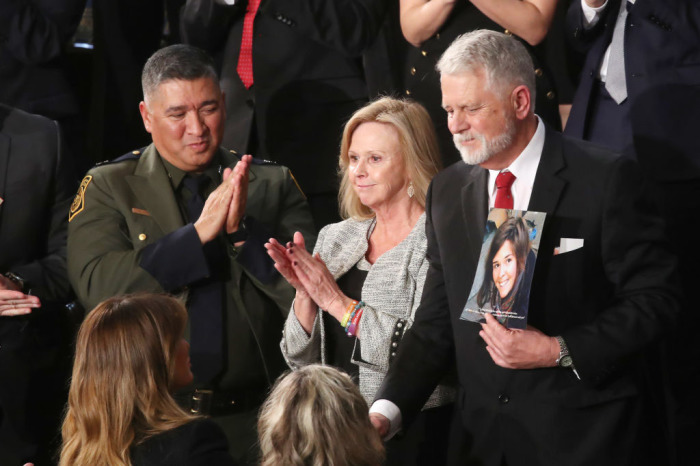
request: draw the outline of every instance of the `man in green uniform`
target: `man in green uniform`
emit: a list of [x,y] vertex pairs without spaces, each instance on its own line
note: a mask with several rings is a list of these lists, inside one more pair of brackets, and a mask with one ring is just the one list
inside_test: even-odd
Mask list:
[[190,318],[187,337],[191,345],[194,386],[178,396],[187,408],[209,413],[225,428],[234,455],[242,462],[254,462],[255,416],[271,382],[286,368],[279,349],[282,326],[294,292],[275,269],[263,246],[270,237],[287,242],[297,230],[314,237],[313,223],[305,199],[287,168],[220,148],[225,118],[224,102],[212,60],[203,51],[188,45],[175,45],[157,51],[145,65],[142,77],[144,100],[139,106],[146,130],[152,135],[152,145],[90,170],[81,185],[69,214],[68,267],[71,282],[86,310],[112,295],[144,291],[161,291],[185,294]]

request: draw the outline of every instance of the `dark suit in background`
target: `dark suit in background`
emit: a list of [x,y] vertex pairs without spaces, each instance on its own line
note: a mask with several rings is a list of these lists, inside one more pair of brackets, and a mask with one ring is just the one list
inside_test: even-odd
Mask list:
[[[90,113],[89,144],[93,163],[87,166],[86,170],[97,162],[114,159],[136,147],[141,147],[150,143],[150,138],[143,128],[142,120],[134,110],[143,97],[141,86],[141,73],[146,60],[163,45],[179,42],[178,26],[179,11],[185,0],[93,0],[94,30],[94,51],[92,55],[92,67]],[[165,35],[166,23],[169,34]]]
[[[685,293],[679,330],[670,338],[667,359],[661,363],[670,370],[673,393],[677,401],[675,430],[680,464],[696,464],[695,440],[700,434],[700,401],[694,393],[700,382],[700,348],[693,343],[695,330],[700,326],[700,314],[693,298],[697,284],[696,264],[700,261],[700,249],[688,246],[688,232],[700,230],[700,219],[696,213],[700,208],[700,153],[697,142],[698,121],[700,116],[700,3],[694,0],[637,0],[628,13],[625,35],[625,70],[628,95],[626,102],[606,113],[598,111],[600,103],[599,84],[596,78],[603,55],[611,40],[621,0],[611,0],[599,22],[590,31],[584,28],[581,0],[574,0],[569,10],[568,28],[574,46],[588,54],[565,133],[636,155],[648,175],[656,182],[668,226],[668,235],[679,258],[680,275]],[[594,127],[603,128],[609,127],[620,128],[609,136],[590,129]]]
[[76,31],[87,0],[37,0],[29,2],[22,0],[0,0],[0,102],[30,113],[38,114],[57,121],[61,126],[65,147],[76,162],[80,161],[84,152],[85,120],[81,114],[66,58],[66,52],[71,38]]
[[290,168],[308,198],[317,227],[339,220],[336,196],[338,187],[337,171],[339,147],[343,126],[352,113],[368,99],[368,90],[362,63],[362,53],[372,45],[382,23],[386,1],[380,0],[262,0],[254,22],[253,57],[253,86],[246,90],[236,70],[240,48],[246,3],[230,6],[219,5],[213,0],[188,0],[182,12],[182,32],[184,41],[205,49],[217,58],[220,64],[221,86],[226,95],[227,116],[224,145],[261,158],[270,159]]
[[[527,210],[547,212],[530,297],[528,323],[550,336],[559,334],[565,339],[582,380],[578,381],[572,370],[556,367],[512,371],[496,365],[486,350],[477,325],[460,319],[477,266],[488,211],[487,170],[457,162],[434,178],[426,201],[429,270],[421,306],[377,397],[396,402],[406,423],[417,411],[455,356],[461,389],[457,399],[459,419],[451,442],[461,465],[468,458],[478,458],[486,466],[566,465],[593,464],[602,465],[645,464],[647,450],[638,431],[647,426],[640,351],[673,322],[677,311],[673,281],[675,262],[663,247],[663,227],[632,162],[595,147],[546,130],[545,143]],[[554,256],[562,238],[583,238],[583,248]]]
[[[619,151],[628,150],[633,141],[638,149],[644,149],[636,138],[654,135],[687,155],[694,135],[675,126],[678,120],[696,121],[699,115],[697,89],[700,84],[700,49],[696,46],[700,41],[700,4],[692,0],[639,0],[629,9],[625,32],[625,70],[628,98],[620,107],[620,112],[627,121],[626,133],[617,139],[609,139],[591,134],[592,122],[600,98],[597,77],[603,57],[611,41],[620,6],[620,0],[610,0],[599,21],[590,29],[585,29],[581,0],[575,0],[570,6],[567,19],[567,26],[572,44],[578,51],[587,54],[566,129],[568,135],[592,141]],[[657,163],[667,177],[668,172],[679,174],[685,171],[688,162],[658,156]],[[696,157],[693,176],[697,176],[699,164]],[[606,122],[597,122],[603,127]]]
[[25,316],[0,317],[0,453],[0,465],[14,466],[32,460],[38,466],[48,464],[56,446],[49,444],[58,437],[63,406],[67,396],[67,380],[70,369],[68,348],[71,342],[63,332],[66,326],[64,307],[71,295],[66,269],[66,238],[67,214],[74,189],[70,167],[62,150],[58,125],[54,121],[0,105],[0,247],[0,273],[12,272],[24,279],[32,294],[40,298],[42,307]]

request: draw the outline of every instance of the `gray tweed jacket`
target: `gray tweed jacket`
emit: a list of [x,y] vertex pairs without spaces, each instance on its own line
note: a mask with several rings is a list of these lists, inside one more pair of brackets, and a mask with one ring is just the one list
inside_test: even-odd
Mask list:
[[[420,302],[428,265],[426,257],[425,214],[423,214],[407,237],[399,244],[385,253],[372,266],[364,259],[368,248],[368,238],[374,226],[374,219],[359,221],[350,219],[324,227],[320,232],[314,251],[319,253],[332,275],[337,279],[357,264],[368,271],[362,290],[361,298],[365,305],[361,321],[361,344],[358,352],[356,344],[351,361],[359,366],[359,388],[366,400],[371,403],[396,353],[405,330],[412,325],[415,312]],[[281,344],[283,355],[292,369],[305,365],[318,362],[325,364],[326,356],[324,327],[321,320],[334,318],[319,309],[311,335],[307,334],[297,319],[293,307],[286,321]],[[439,406],[453,401],[456,393],[455,388],[439,385],[430,397],[424,408]]]

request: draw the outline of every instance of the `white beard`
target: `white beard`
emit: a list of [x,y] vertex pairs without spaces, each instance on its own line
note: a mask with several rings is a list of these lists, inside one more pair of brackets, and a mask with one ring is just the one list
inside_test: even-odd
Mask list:
[[[511,119],[507,119],[504,131],[500,134],[488,140],[483,134],[471,131],[455,134],[453,136],[454,143],[465,163],[472,165],[479,165],[485,162],[495,155],[505,150],[512,144],[516,131],[514,123]],[[462,141],[475,139],[481,143],[478,149],[471,149],[461,144]]]

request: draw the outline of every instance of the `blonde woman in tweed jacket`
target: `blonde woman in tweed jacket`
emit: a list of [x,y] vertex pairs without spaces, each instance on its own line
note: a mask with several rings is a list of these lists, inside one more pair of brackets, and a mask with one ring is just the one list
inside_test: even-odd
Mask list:
[[[366,400],[371,403],[398,349],[405,330],[411,326],[415,311],[419,304],[427,270],[425,224],[425,195],[430,181],[439,169],[439,155],[431,121],[425,109],[415,102],[383,98],[357,111],[346,125],[341,143],[340,168],[342,176],[340,194],[341,213],[346,220],[325,227],[320,232],[313,256],[306,252],[302,234],[296,233],[293,243],[282,245],[272,239],[266,246],[279,271],[296,289],[296,297],[286,323],[280,347],[291,369],[317,362],[337,366],[352,375]],[[446,449],[447,427],[451,416],[454,389],[441,385],[433,393],[420,416],[404,436],[387,443],[387,464],[441,464]]]

